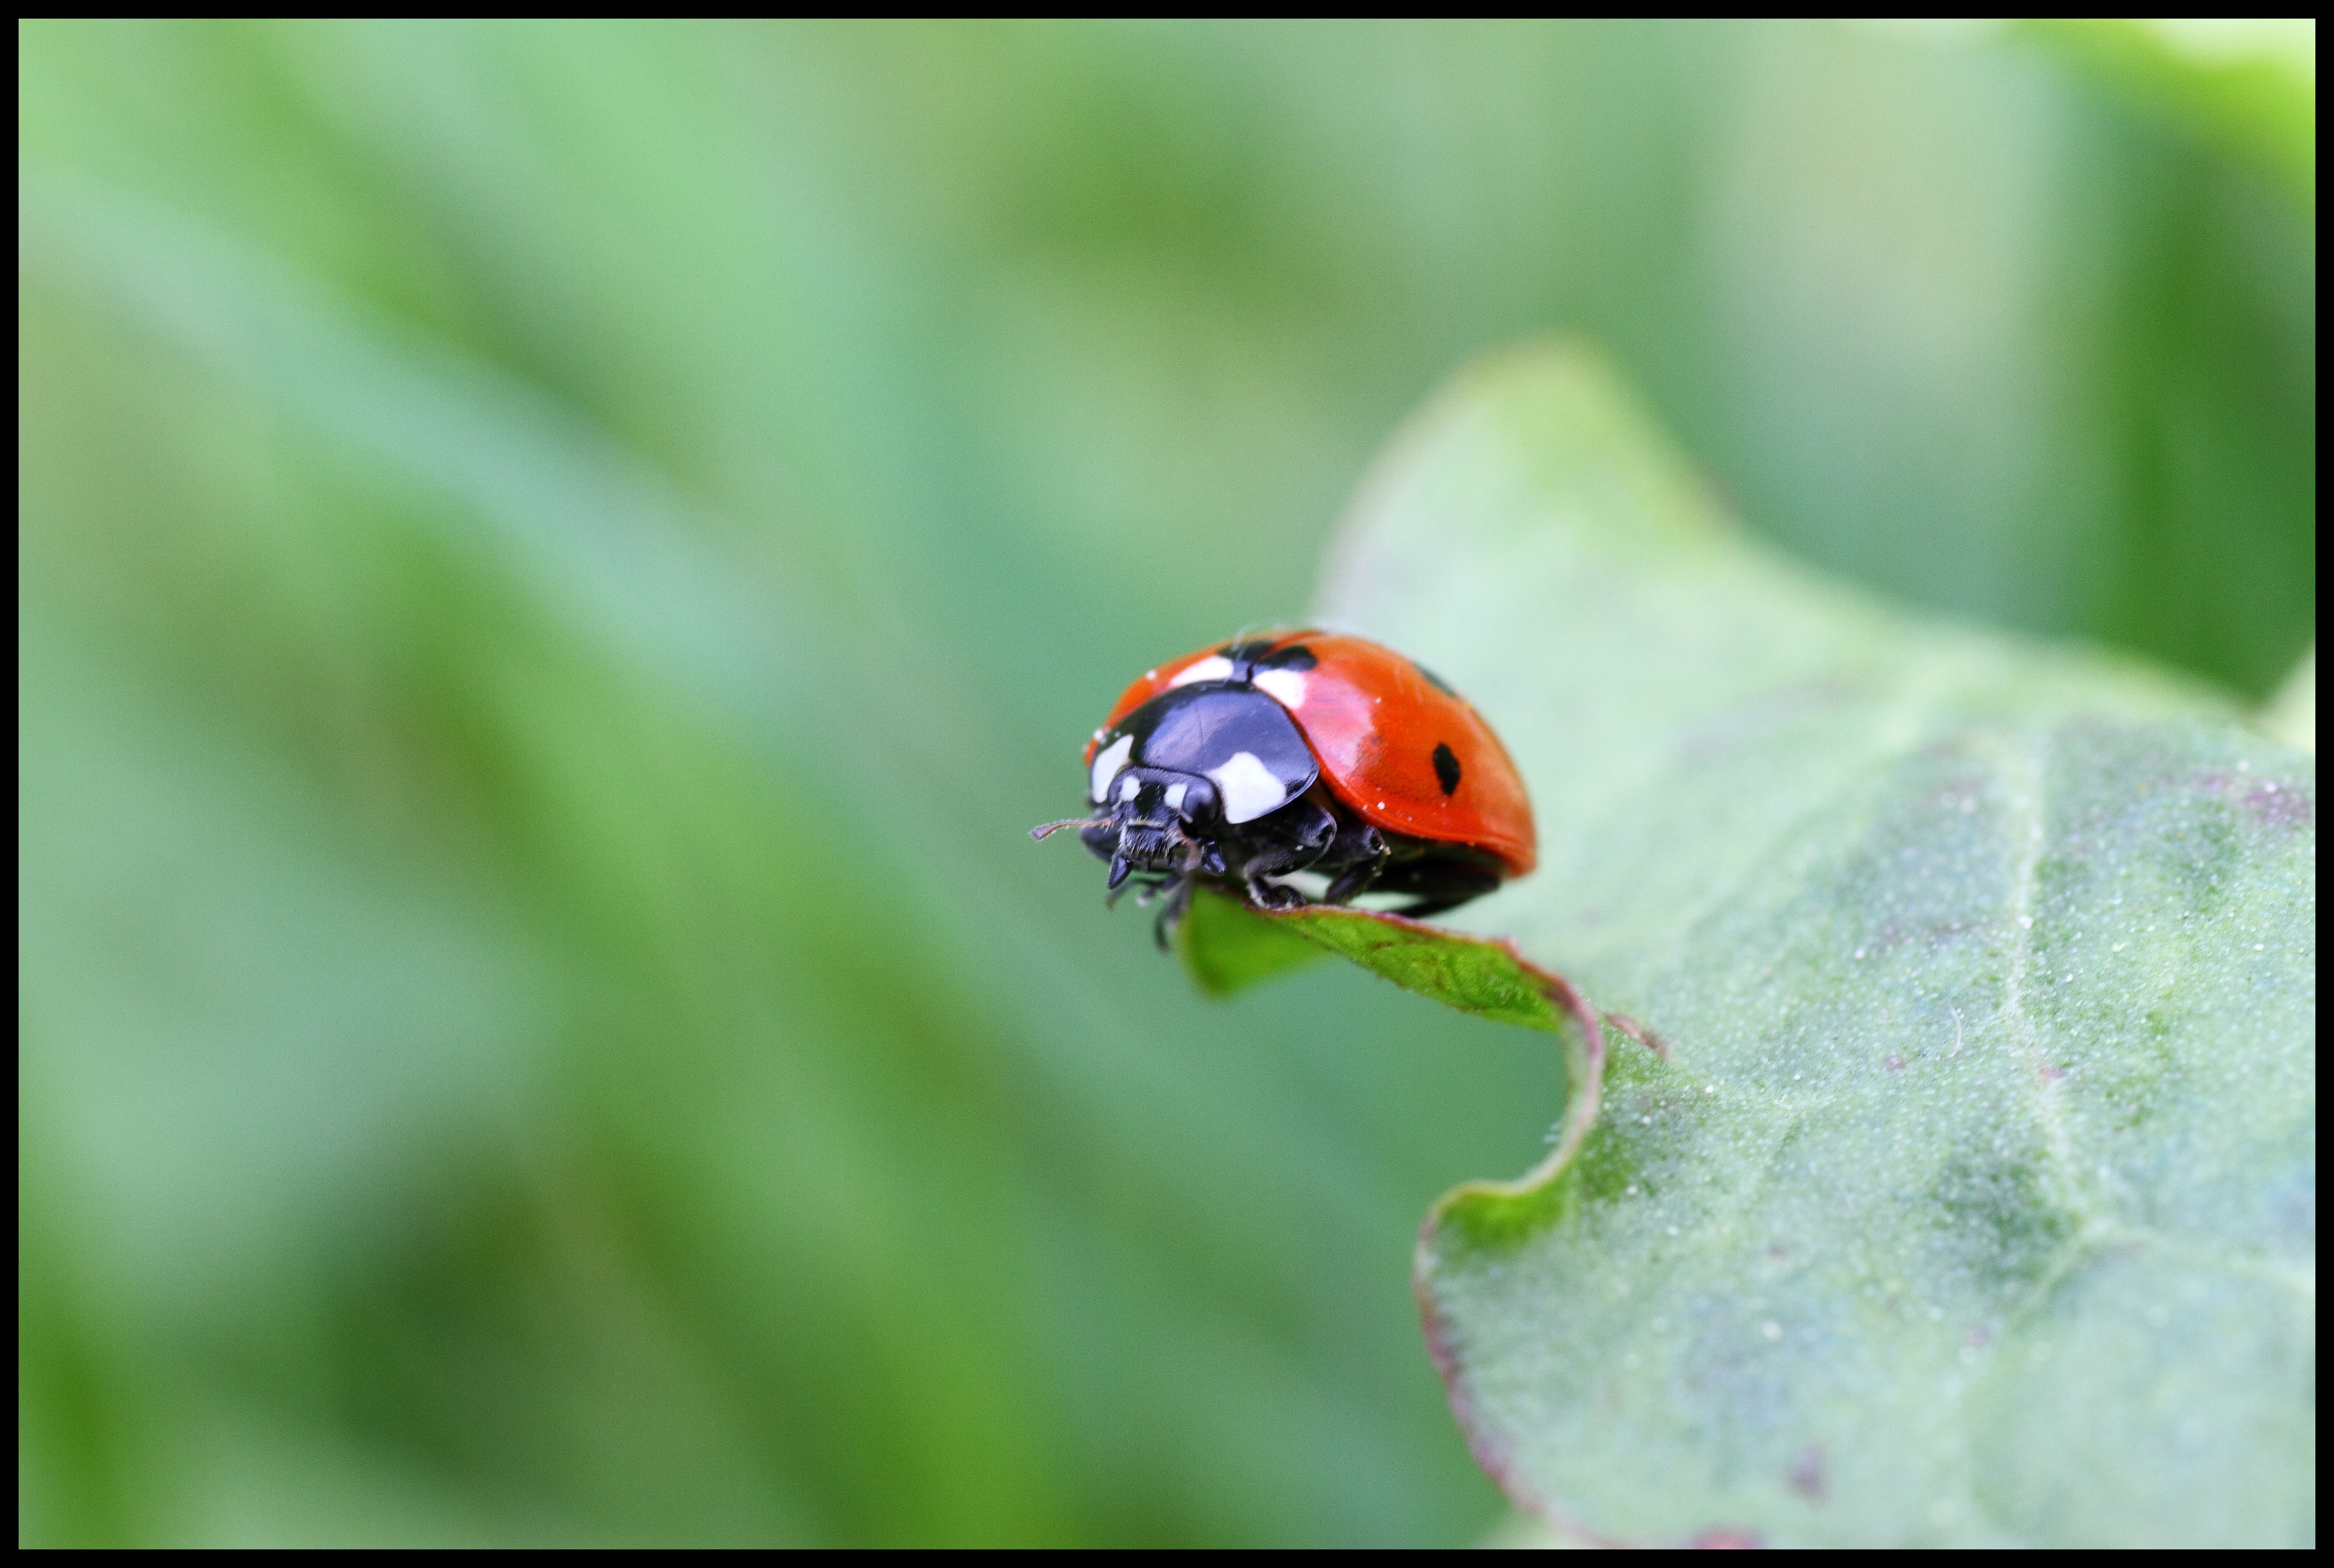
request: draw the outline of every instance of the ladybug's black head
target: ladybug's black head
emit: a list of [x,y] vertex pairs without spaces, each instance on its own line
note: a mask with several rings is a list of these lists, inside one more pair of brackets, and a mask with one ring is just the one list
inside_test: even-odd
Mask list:
[[1107,887],[1114,891],[1135,871],[1177,877],[1225,874],[1220,847],[1222,813],[1214,784],[1205,777],[1168,769],[1137,765],[1122,769],[1110,784],[1111,798],[1099,815],[1082,827],[1080,839],[1095,855],[1111,863]]
[[1318,775],[1316,760],[1286,709],[1272,697],[1240,680],[1199,681],[1162,693],[1098,737],[1091,763],[1089,797],[1095,814],[1036,830],[1041,833],[1076,824],[1089,851],[1110,864],[1108,886],[1114,893],[1132,874],[1146,873],[1145,896],[1163,891],[1180,909],[1184,890],[1194,879],[1239,879],[1253,842],[1311,787]]

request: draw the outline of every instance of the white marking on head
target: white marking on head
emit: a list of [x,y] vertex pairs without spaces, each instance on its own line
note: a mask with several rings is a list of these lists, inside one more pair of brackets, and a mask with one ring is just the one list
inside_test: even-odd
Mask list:
[[1227,822],[1235,824],[1251,821],[1280,807],[1289,797],[1280,780],[1251,752],[1238,752],[1218,768],[1208,770],[1207,776],[1216,783]]
[[1139,784],[1135,779],[1128,777],[1119,786],[1118,798],[1123,802],[1130,802],[1135,799],[1139,792]]
[[1174,676],[1168,684],[1171,689],[1197,682],[1225,679],[1233,672],[1233,666],[1229,659],[1220,655],[1212,655],[1192,664]]
[[1096,755],[1092,765],[1090,799],[1098,803],[1107,800],[1110,784],[1127,763],[1133,742],[1133,736],[1124,736]]
[[1306,681],[1302,673],[1288,669],[1273,669],[1257,671],[1252,678],[1254,686],[1266,692],[1292,712],[1301,709],[1306,697]]
[[1170,811],[1180,811],[1188,794],[1188,784],[1178,783],[1167,787],[1164,793],[1164,803]]

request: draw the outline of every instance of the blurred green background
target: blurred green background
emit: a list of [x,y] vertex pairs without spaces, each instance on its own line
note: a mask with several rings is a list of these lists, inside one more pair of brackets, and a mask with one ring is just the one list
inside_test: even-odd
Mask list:
[[1246,624],[1298,617],[1339,503],[1393,424],[1471,351],[1552,330],[1600,341],[1757,531],[1901,599],[2018,629],[2103,639],[2259,697],[2314,633],[2314,82],[2229,47],[2194,66],[2107,34],[1777,25],[1335,26],[65,24],[20,26],[20,1539],[92,1542],[1452,1543],[1480,1537],[1503,1506],[1465,1454],[1420,1342],[1406,1275],[1416,1223],[1442,1188],[1534,1160],[1561,1089],[1545,1045],[1326,967],[1224,1006],[1200,1001],[1076,847],[1022,832],[1076,804],[1078,744],[1132,673]]

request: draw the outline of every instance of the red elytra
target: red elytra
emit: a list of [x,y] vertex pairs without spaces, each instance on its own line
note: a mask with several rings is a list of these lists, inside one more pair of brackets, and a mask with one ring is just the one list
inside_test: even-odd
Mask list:
[[[1288,709],[1320,766],[1323,780],[1337,799],[1374,826],[1421,839],[1474,846],[1498,856],[1510,877],[1523,876],[1536,866],[1536,831],[1527,792],[1516,767],[1496,736],[1466,700],[1404,655],[1362,637],[1306,630],[1268,634],[1242,640],[1268,653],[1302,642],[1317,661],[1296,681],[1259,680],[1257,684]],[[1202,661],[1222,658],[1234,644],[1215,644],[1148,670],[1125,689],[1083,755],[1090,766],[1100,736]],[[1457,778],[1452,788],[1442,782],[1454,763]],[[1448,762],[1438,770],[1438,748],[1447,748]]]

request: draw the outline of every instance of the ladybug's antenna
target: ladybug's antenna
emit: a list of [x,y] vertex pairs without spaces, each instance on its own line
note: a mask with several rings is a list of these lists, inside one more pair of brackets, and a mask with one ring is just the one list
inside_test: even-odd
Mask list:
[[1043,824],[1029,830],[1031,838],[1041,841],[1052,833],[1067,828],[1107,825],[1112,819],[1106,818],[1080,818],[1061,820]]

